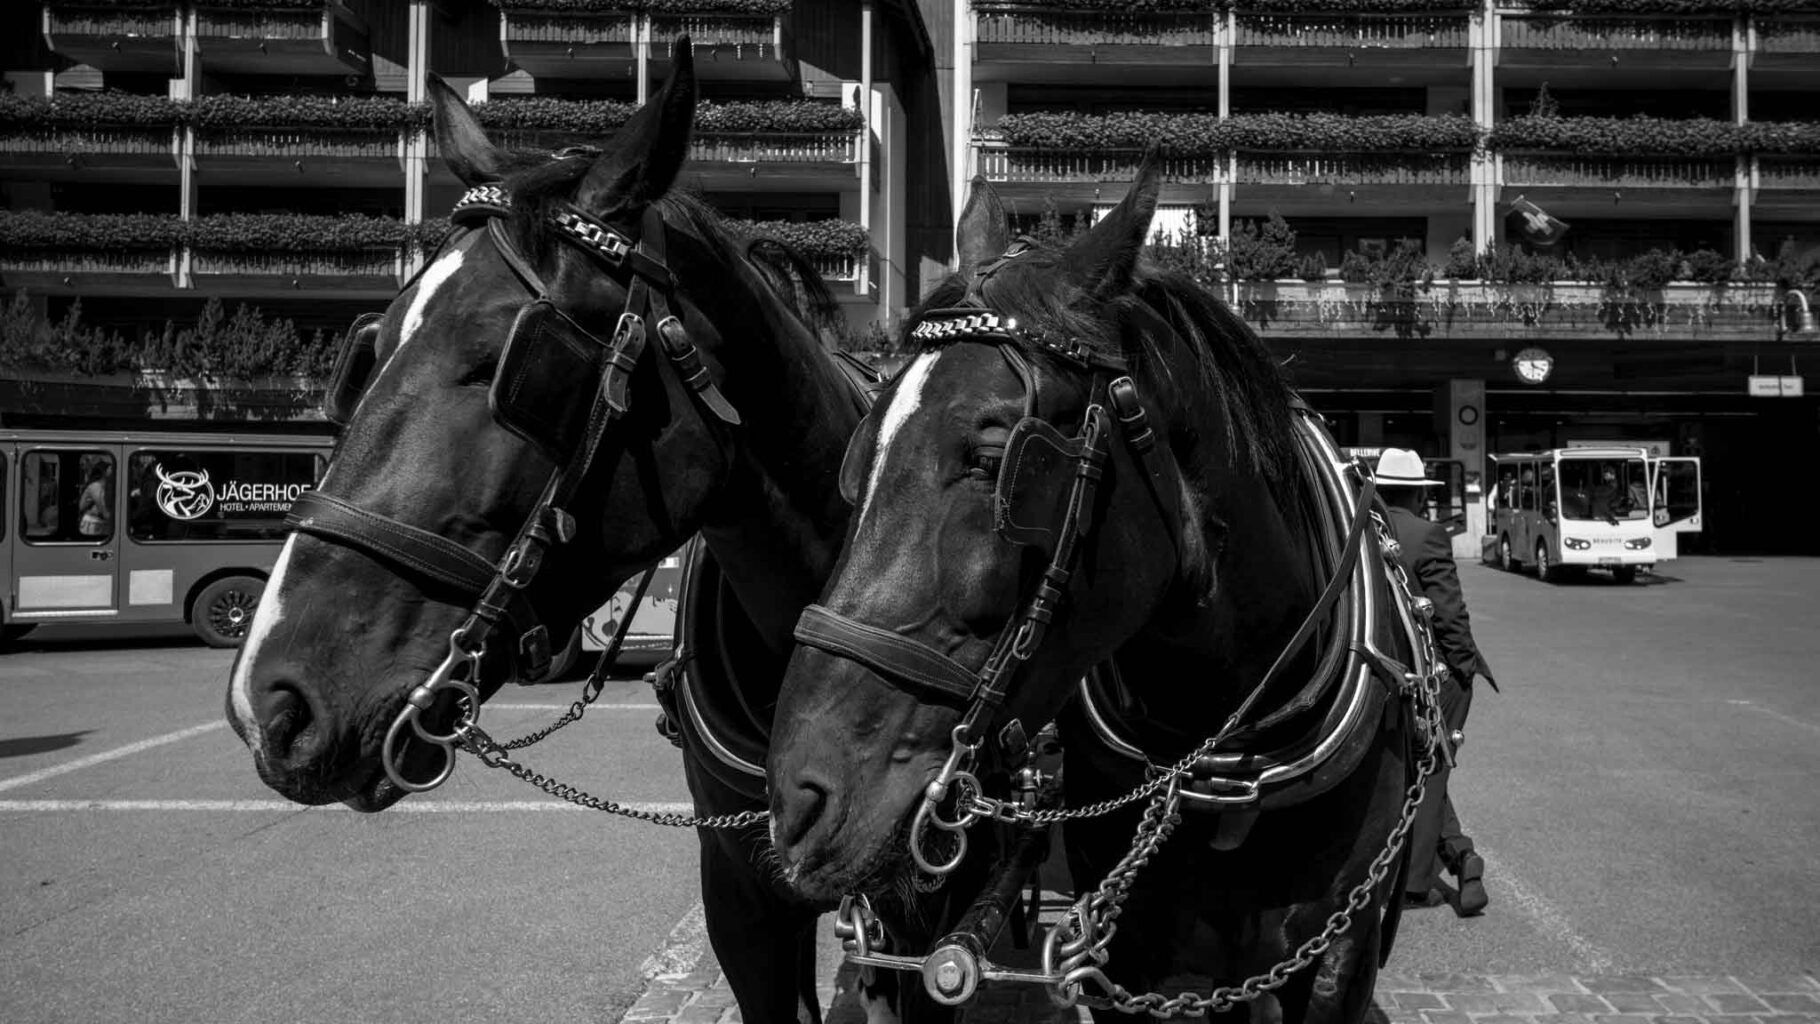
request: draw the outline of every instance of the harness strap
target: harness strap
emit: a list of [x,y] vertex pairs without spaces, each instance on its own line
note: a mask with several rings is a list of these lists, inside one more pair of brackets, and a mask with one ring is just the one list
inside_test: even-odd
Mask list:
[[347,501],[317,490],[306,491],[294,502],[284,524],[286,529],[311,534],[374,554],[473,597],[482,594],[495,575],[495,565],[468,548],[435,534],[363,509]]
[[922,643],[882,628],[862,623],[818,604],[806,607],[794,630],[795,639],[805,644],[858,662],[885,678],[901,683],[911,683],[963,702],[972,700],[979,682],[976,674],[948,656]]

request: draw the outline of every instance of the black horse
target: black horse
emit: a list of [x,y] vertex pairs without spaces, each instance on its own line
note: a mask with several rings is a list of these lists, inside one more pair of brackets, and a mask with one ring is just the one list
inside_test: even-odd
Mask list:
[[[800,259],[780,260],[774,244],[755,262],[702,201],[670,190],[687,157],[696,98],[689,44],[680,40],[666,86],[604,145],[533,155],[501,152],[450,88],[431,83],[440,156],[470,190],[453,216],[453,236],[382,317],[354,331],[328,405],[347,422],[319,490],[300,503],[231,678],[227,711],[265,783],[294,801],[381,811],[452,764],[451,744],[428,741],[452,729],[463,684],[473,711],[509,677],[540,673],[550,637],[565,637],[620,584],[699,533],[713,554],[693,575],[718,632],[738,638],[738,680],[715,676],[700,693],[669,691],[698,715],[679,712],[688,782],[700,815],[752,813],[756,826],[700,830],[701,880],[710,939],[748,1021],[819,1020],[814,981],[814,924],[826,905],[793,897],[779,884],[763,822],[764,796],[762,746],[795,619],[819,592],[835,562],[850,510],[836,490],[837,467],[866,401],[777,283],[794,266],[813,296],[828,293]],[[408,705],[424,731],[398,726]]]
[[[808,899],[893,888],[918,865],[938,872],[953,846],[932,841],[1016,809],[984,793],[985,770],[1008,767],[1034,727],[1061,717],[1069,863],[1082,895],[1049,946],[1057,993],[1165,1013],[1251,1001],[1254,1021],[1360,1021],[1368,1009],[1380,952],[1395,921],[1396,868],[1434,722],[1424,629],[1386,565],[1368,483],[1354,478],[1311,413],[1300,407],[1262,344],[1225,306],[1190,280],[1139,262],[1158,192],[1153,159],[1123,201],[1082,239],[1060,252],[1010,240],[992,203],[971,203],[961,225],[962,270],[927,297],[905,330],[925,346],[884,393],[852,442],[842,477],[857,509],[840,565],[820,604],[805,613],[780,699],[771,749],[773,835],[789,881]],[[1187,983],[1234,985],[1252,977],[1246,991],[1176,997]],[[1100,687],[1074,685],[1093,665],[1117,654]],[[1092,805],[1138,790],[1144,798],[1109,813]]]

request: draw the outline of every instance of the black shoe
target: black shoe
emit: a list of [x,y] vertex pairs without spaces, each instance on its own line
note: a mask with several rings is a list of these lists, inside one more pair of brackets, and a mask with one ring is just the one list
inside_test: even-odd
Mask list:
[[1431,888],[1424,892],[1405,891],[1402,904],[1407,908],[1431,908],[1439,906],[1445,903],[1445,895],[1439,889]]
[[1483,912],[1489,901],[1482,879],[1484,865],[1481,857],[1475,851],[1469,851],[1461,856],[1456,876],[1459,882],[1459,896],[1456,912],[1460,917],[1471,917]]

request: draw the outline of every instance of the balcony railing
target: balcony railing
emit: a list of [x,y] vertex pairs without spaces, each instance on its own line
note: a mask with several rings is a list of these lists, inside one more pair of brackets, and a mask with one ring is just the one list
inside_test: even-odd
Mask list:
[[151,71],[175,73],[179,67],[180,20],[175,2],[165,8],[127,8],[102,5],[84,7],[61,4],[43,7],[42,30],[49,49],[76,62],[107,71]]
[[1471,155],[1466,153],[1420,154],[1364,153],[1240,153],[1237,159],[1237,181],[1241,184],[1276,185],[1344,185],[1465,186],[1471,184]]
[[1755,158],[1753,173],[1753,184],[1758,191],[1820,194],[1820,156],[1766,156]]
[[0,136],[0,152],[9,168],[39,172],[52,169],[91,170],[101,168],[161,168],[177,171],[181,131],[172,127],[103,126],[91,128],[65,128]]
[[1503,180],[1506,185],[1533,186],[1653,189],[1732,189],[1736,180],[1736,165],[1732,158],[1589,156],[1508,153],[1502,156]]
[[813,133],[701,133],[695,137],[690,159],[697,162],[752,163],[851,164],[857,163],[860,137],[858,130],[843,132]]
[[[1143,155],[1142,151],[1117,149],[1083,152],[1008,147],[992,142],[976,142],[977,172],[995,183],[1035,184],[1098,183],[1126,183],[1132,180]],[[1162,181],[1175,184],[1213,184],[1223,180],[1225,161],[1221,156],[1166,156],[1161,165]]]
[[1113,12],[1033,9],[1024,7],[996,9],[980,4],[977,19],[977,42],[982,46],[1013,47],[1213,47],[1218,42],[1214,15],[1206,12]]
[[[1236,40],[1238,47],[1373,49],[1464,49],[1468,44],[1468,15],[1461,13],[1361,14],[1333,13],[1262,14],[1239,14],[1236,19]],[[1242,51],[1237,59],[1245,60]]]
[[651,59],[666,64],[674,40],[685,33],[690,38],[697,74],[709,78],[768,78],[781,80],[789,76],[786,20],[780,15],[701,14],[697,15],[652,17],[650,24]]
[[82,250],[0,250],[0,278],[7,287],[56,291],[119,288],[169,287],[174,279],[177,263],[175,251],[167,248],[102,252]]
[[389,247],[325,252],[221,252],[198,248],[190,250],[190,274],[201,288],[212,284],[272,284],[299,290],[333,290],[345,287],[391,288],[399,280],[403,267],[404,247]]
[[292,160],[306,158],[324,158],[340,160],[397,160],[403,140],[398,131],[356,131],[308,128],[281,128],[249,127],[245,128],[199,130],[195,137],[195,153],[198,158],[230,157]]
[[1815,55],[1820,54],[1820,18],[1777,17],[1759,17],[1754,20],[1755,34],[1755,48],[1754,63],[1759,66],[1797,69],[1812,72],[1820,70],[1814,61]]
[[1500,14],[1499,37],[1501,51],[1556,51],[1564,54],[1577,51],[1659,53],[1676,55],[1662,60],[1684,62],[1688,54],[1703,53],[1728,56],[1733,49],[1732,20],[1715,18],[1666,18],[1579,16],[1533,13]]
[[871,259],[870,254],[846,255],[830,255],[823,254],[810,256],[809,260],[817,273],[826,283],[849,284],[857,282]]
[[365,22],[338,0],[325,0],[319,7],[302,9],[211,8],[204,2],[196,7],[196,43],[209,69],[255,73],[329,74],[364,73],[372,66]]

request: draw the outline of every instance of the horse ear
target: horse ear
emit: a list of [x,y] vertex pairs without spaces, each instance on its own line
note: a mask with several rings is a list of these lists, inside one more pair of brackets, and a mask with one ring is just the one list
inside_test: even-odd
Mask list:
[[1010,244],[1008,222],[1004,205],[986,178],[981,175],[974,178],[956,230],[958,272],[964,276],[970,275],[981,265],[1003,254]]
[[616,134],[577,191],[577,203],[585,209],[598,212],[611,205],[626,209],[641,209],[668,193],[688,157],[697,93],[689,36],[678,36],[672,48],[671,75],[659,93],[650,99]]
[[427,80],[432,109],[435,136],[442,159],[459,180],[471,187],[501,181],[502,156],[464,100],[439,76],[431,74]]
[[1146,153],[1138,169],[1134,182],[1121,202],[1067,251],[1063,264],[1068,274],[1088,292],[1102,297],[1118,294],[1129,287],[1141,250],[1148,236],[1160,189],[1160,157],[1153,146]]

